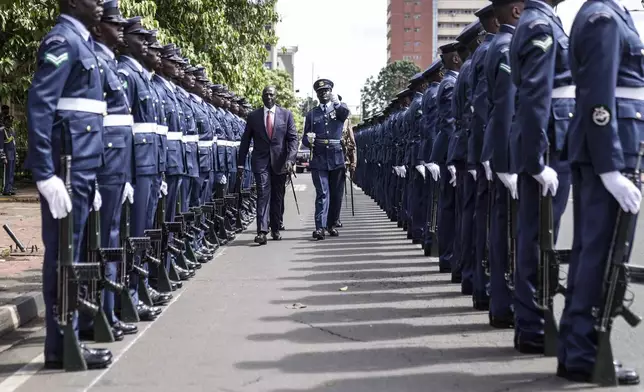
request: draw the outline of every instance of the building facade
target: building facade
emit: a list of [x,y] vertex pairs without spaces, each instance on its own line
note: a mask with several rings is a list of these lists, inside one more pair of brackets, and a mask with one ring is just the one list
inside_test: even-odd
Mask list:
[[387,53],[388,63],[400,60],[408,60],[413,62],[423,69],[427,68],[438,55],[438,48],[444,44],[453,41],[466,25],[475,20],[474,12],[490,3],[489,0],[388,0],[387,15]]

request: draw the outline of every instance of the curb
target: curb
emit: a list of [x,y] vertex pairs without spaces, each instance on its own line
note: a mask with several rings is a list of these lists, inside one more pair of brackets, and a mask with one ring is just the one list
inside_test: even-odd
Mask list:
[[15,299],[12,304],[0,306],[0,336],[4,335],[15,330],[21,326],[38,317],[44,315],[45,309],[43,295],[41,292],[30,292]]
[[40,199],[38,196],[0,196],[0,203],[39,203]]

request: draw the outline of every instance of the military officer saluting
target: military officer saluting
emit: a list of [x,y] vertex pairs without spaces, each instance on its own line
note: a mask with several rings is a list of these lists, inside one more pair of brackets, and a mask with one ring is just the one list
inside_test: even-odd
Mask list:
[[511,171],[518,174],[518,194],[519,198],[517,244],[517,259],[515,273],[515,348],[522,353],[544,353],[543,311],[538,309],[534,297],[537,281],[539,246],[538,238],[540,197],[550,193],[553,197],[554,236],[556,241],[560,218],[565,209],[570,190],[569,167],[561,153],[563,148],[569,123],[574,114],[574,89],[568,63],[568,39],[562,25],[552,8],[562,1],[554,0],[527,0],[510,45],[510,65],[513,81],[517,88],[516,110],[510,136],[511,158]]
[[312,157],[310,165],[314,184],[316,189],[315,218],[316,229],[313,233],[313,238],[320,240],[325,238],[324,230],[328,229],[331,236],[338,236],[337,229],[332,225],[336,222],[327,222],[330,198],[337,197],[337,192],[342,192],[342,185],[345,161],[341,145],[342,131],[345,121],[351,113],[345,104],[341,103],[337,95],[332,92],[334,86],[333,82],[327,79],[320,79],[313,84],[319,100],[320,105],[309,112],[306,117],[302,144],[312,149]]
[[[628,11],[617,0],[589,0],[581,7],[572,27],[570,41],[570,63],[573,80],[576,85],[576,114],[569,128],[568,151],[572,174],[574,213],[574,236],[567,281],[566,304],[560,323],[557,375],[575,382],[589,382],[598,359],[597,308],[601,311],[604,301],[611,301],[601,297],[604,290],[606,265],[611,247],[624,245],[612,242],[619,210],[632,214],[639,213],[641,198],[639,177],[635,184],[623,174],[633,174],[638,162],[638,154],[644,133],[644,87],[643,66],[644,46]],[[617,364],[614,369],[618,384],[639,384],[637,372]],[[633,226],[626,241],[632,242],[635,230]]]
[[[46,309],[45,313],[46,331],[44,356],[46,368],[59,369],[63,367],[63,334],[57,321],[56,307],[57,297],[57,274],[59,239],[59,224],[57,220],[65,217],[73,210],[73,254],[75,263],[80,262],[81,248],[90,208],[100,209],[100,199],[96,185],[97,171],[103,161],[103,114],[106,110],[106,104],[103,100],[103,86],[93,43],[88,29],[100,22],[103,0],[85,0],[81,1],[61,0],[59,3],[61,14],[52,30],[44,37],[37,54],[37,66],[27,100],[27,118],[29,149],[27,167],[31,170],[41,196],[41,213],[45,251],[43,270],[43,292]],[[82,346],[82,353],[89,368],[105,368],[111,363],[112,353],[104,349],[92,349]],[[71,156],[71,193],[67,191],[65,184],[60,176],[62,154]]]

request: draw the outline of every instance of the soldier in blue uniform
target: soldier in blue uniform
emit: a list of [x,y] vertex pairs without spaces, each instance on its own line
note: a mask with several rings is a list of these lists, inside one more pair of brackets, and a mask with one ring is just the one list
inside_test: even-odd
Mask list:
[[473,269],[473,307],[478,310],[489,310],[489,297],[487,291],[488,280],[483,265],[486,250],[489,186],[491,175],[489,167],[482,164],[481,155],[485,129],[488,118],[487,81],[485,73],[484,64],[489,45],[498,29],[498,22],[495,18],[491,3],[475,13],[486,32],[484,40],[472,55],[471,71],[469,77],[471,90],[472,118],[471,131],[468,141],[468,171],[476,181],[475,222],[475,255]]
[[476,181],[468,172],[467,158],[468,152],[468,136],[471,131],[470,127],[472,122],[470,72],[472,63],[471,56],[479,45],[483,31],[480,21],[477,20],[466,27],[457,38],[458,46],[457,51],[462,64],[454,89],[454,94],[452,102],[452,110],[455,120],[455,130],[454,137],[450,139],[447,164],[450,175],[456,184],[455,203],[455,213],[456,219],[451,283],[461,283],[461,294],[466,295],[472,295],[473,289],[474,245],[474,212],[476,193]]
[[427,167],[430,161],[433,144],[435,137],[435,128],[436,124],[438,107],[436,98],[442,76],[441,74],[442,62],[439,58],[431,64],[423,73],[429,82],[428,86],[424,92],[421,104],[422,111],[421,126],[421,138],[420,147],[418,151],[418,165],[415,169],[420,172],[424,179],[424,183],[421,201],[421,207],[424,212],[425,227],[423,229],[423,247],[428,255],[432,245],[432,238],[427,228],[427,223],[431,222],[432,212],[432,202],[434,195],[434,186],[435,180],[427,174]]
[[184,120],[184,133],[182,139],[184,145],[186,174],[182,180],[180,195],[181,212],[188,212],[190,205],[192,183],[199,178],[199,162],[198,145],[199,137],[195,120],[195,109],[190,94],[187,90],[194,89],[195,79],[193,72],[197,69],[186,62],[182,72],[182,76],[179,81],[181,86],[177,86],[176,95],[181,106]]
[[[100,198],[96,184],[97,172],[103,161],[103,115],[106,110],[106,104],[103,100],[103,84],[98,62],[88,28],[99,23],[102,15],[102,0],[77,2],[60,0],[59,4],[61,13],[51,31],[45,35],[37,53],[37,66],[27,100],[28,156],[26,167],[31,170],[41,196],[42,233],[45,252],[43,267],[43,293],[45,305],[46,332],[44,353],[45,367],[51,369],[61,369],[63,365],[63,335],[57,321],[56,307],[57,297],[57,273],[59,238],[59,219],[66,217],[73,210],[73,263],[83,262],[81,249],[90,208],[100,209]],[[82,353],[89,368],[105,368],[111,363],[112,355],[109,350],[88,348],[82,345]],[[70,194],[58,173],[65,169],[61,167],[61,155],[72,155]],[[74,329],[78,327],[74,316]]]
[[4,173],[3,177],[4,183],[2,194],[6,196],[15,195],[14,182],[14,178],[17,156],[15,140],[15,132],[12,127],[13,117],[9,115],[0,119],[0,152],[2,153],[1,158],[4,163]]
[[[157,176],[159,172],[159,157],[157,137],[156,133],[158,116],[154,103],[154,94],[150,83],[149,72],[145,70],[139,61],[143,59],[147,53],[148,49],[145,37],[149,32],[141,26],[141,17],[135,17],[127,20],[124,29],[124,44],[120,50],[122,54],[118,63],[118,72],[131,109],[133,119],[134,191],[134,199],[131,218],[131,235],[135,237],[142,237],[145,230],[150,228],[150,206],[158,200]],[[141,319],[152,321],[161,313],[161,309],[157,307],[150,307],[138,301],[138,276],[132,275],[130,279],[130,290],[138,310]]]
[[325,238],[325,229],[328,229],[331,236],[338,236],[337,228],[330,226],[336,222],[327,222],[329,202],[331,197],[336,197],[342,181],[345,162],[341,146],[342,129],[345,121],[350,114],[349,110],[345,104],[339,101],[337,94],[332,93],[334,83],[327,79],[320,79],[314,83],[314,88],[317,94],[320,105],[309,112],[306,117],[302,144],[312,149],[311,169],[313,181],[316,189],[315,220],[316,229],[313,233],[313,238],[320,240]]
[[224,99],[225,91],[223,86],[217,84],[212,87],[213,95],[213,103],[215,107],[214,116],[220,126],[215,130],[216,134],[215,153],[216,161],[214,177],[213,192],[217,198],[223,198],[226,189],[228,168],[227,147],[227,135],[226,131],[228,127],[224,109],[225,104]]
[[442,61],[446,72],[437,92],[438,107],[436,129],[436,137],[430,158],[430,163],[427,167],[435,181],[440,177],[440,189],[438,223],[439,259],[439,272],[448,273],[452,272],[453,244],[455,233],[455,181],[449,173],[446,165],[449,142],[453,136],[455,127],[455,121],[452,109],[452,100],[454,92],[454,88],[462,63],[457,53],[458,43],[450,43],[440,47]]
[[[597,358],[597,309],[601,309],[606,298],[602,298],[603,287],[606,283],[604,274],[612,242],[619,209],[632,214],[638,214],[641,202],[639,177],[635,184],[621,173],[633,173],[636,166],[644,128],[641,118],[644,111],[644,82],[642,61],[644,46],[630,15],[619,2],[612,0],[589,0],[581,7],[572,27],[570,42],[570,63],[573,80],[576,85],[576,114],[569,128],[568,151],[572,174],[574,213],[574,236],[567,283],[566,305],[561,319],[557,375],[575,382],[589,382]],[[639,375],[634,371],[616,363],[615,368],[618,384],[639,384]]]
[[510,136],[511,158],[511,172],[518,173],[518,194],[519,198],[517,244],[517,259],[515,273],[515,348],[522,353],[543,353],[543,312],[538,309],[534,297],[537,280],[539,245],[538,238],[540,197],[549,193],[553,195],[554,238],[557,237],[560,218],[564,211],[569,196],[570,184],[570,170],[567,162],[561,154],[570,120],[574,115],[574,91],[568,61],[568,39],[559,19],[552,8],[560,1],[548,0],[527,0],[510,45],[510,65],[513,81],[517,88],[516,110]]
[[496,17],[500,24],[499,30],[489,46],[484,66],[488,88],[486,97],[489,109],[489,117],[485,133],[481,159],[496,175],[490,185],[490,195],[493,199],[490,221],[489,236],[490,300],[489,319],[490,325],[496,328],[511,328],[514,324],[512,305],[512,296],[507,285],[505,275],[508,262],[508,203],[508,192],[511,197],[516,197],[516,175],[509,174],[509,136],[512,122],[516,89],[512,81],[509,54],[509,46],[524,5],[523,0],[492,0]]
[[[107,103],[107,114],[103,119],[103,133],[104,165],[98,170],[97,178],[102,198],[102,205],[100,211],[100,245],[105,248],[120,248],[119,233],[120,229],[121,207],[126,201],[133,202],[132,173],[132,117],[129,110],[130,106],[118,76],[118,70],[114,50],[123,43],[123,26],[126,20],[121,16],[117,0],[109,0],[104,3],[101,23],[92,29],[93,37],[95,41],[95,51],[102,71],[105,99]],[[103,309],[112,327],[112,332],[116,340],[121,340],[124,334],[133,334],[137,332],[136,325],[123,323],[114,315],[115,298],[114,291],[104,289],[101,297],[103,301]],[[81,317],[80,335],[92,340],[93,336],[91,320]],[[105,277],[113,281],[117,281],[117,264],[109,262],[105,268]]]

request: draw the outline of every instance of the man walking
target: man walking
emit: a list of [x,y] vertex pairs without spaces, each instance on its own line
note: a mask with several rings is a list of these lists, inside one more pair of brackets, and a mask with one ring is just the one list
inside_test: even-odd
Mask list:
[[254,147],[251,157],[251,168],[254,173],[258,195],[257,206],[257,235],[254,242],[261,245],[266,244],[270,217],[271,235],[274,240],[281,240],[281,236],[279,231],[282,211],[282,201],[284,197],[287,172],[291,172],[295,161],[298,145],[298,138],[293,116],[291,112],[275,105],[276,88],[272,86],[267,86],[262,93],[263,108],[254,111],[248,115],[245,130],[242,136],[237,162],[242,163],[237,166],[238,176],[243,173],[245,160],[252,140]]

